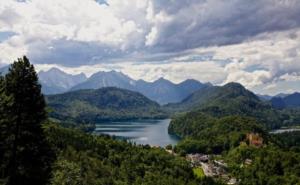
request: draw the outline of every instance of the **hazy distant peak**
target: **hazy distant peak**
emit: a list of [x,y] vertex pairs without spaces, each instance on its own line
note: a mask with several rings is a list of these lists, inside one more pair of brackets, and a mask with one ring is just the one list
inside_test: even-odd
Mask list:
[[291,94],[284,93],[280,93],[276,95],[275,96],[275,97],[279,97],[283,98]]
[[187,79],[182,82],[199,82],[197,80],[193,79]]
[[93,74],[90,78],[97,78],[107,76],[114,77],[118,77],[123,78],[130,79],[130,77],[121,72],[120,72],[113,70],[111,71],[100,71]]
[[38,73],[39,77],[39,79],[42,85],[42,89],[43,93],[48,94],[53,94],[65,92],[69,90],[70,88],[79,83],[81,83],[87,79],[86,75],[82,73],[74,75],[66,73],[60,69],[55,67],[54,67],[46,71],[41,71]]
[[203,83],[207,86],[213,86],[213,84],[209,82]]
[[54,67],[51,68],[47,70],[42,70],[38,73],[40,74],[51,73],[51,74],[55,73],[64,74],[66,73],[58,68]]
[[58,68],[54,67],[51,68],[47,71],[50,72],[60,72],[65,73],[65,72]]
[[202,83],[197,80],[193,79],[187,79],[183,81],[178,84],[189,84],[194,83],[192,84],[197,84]]
[[163,83],[174,84],[172,82],[168,80],[163,77],[161,77],[155,81],[153,82],[156,83]]
[[114,70],[110,70],[112,71],[99,71],[93,74],[92,75],[92,76],[97,75],[110,74],[116,74],[120,73]]
[[86,78],[88,77],[84,74],[86,73],[84,73],[83,72],[78,74],[75,76],[80,76]]
[[75,75],[67,73],[60,69],[55,67],[54,67],[50,68],[50,69],[46,71],[42,70],[39,73],[39,75],[46,75],[50,76],[53,75],[68,76],[74,76],[86,78],[86,76],[83,72],[79,74],[73,74]]
[[137,82],[146,82],[146,81],[142,79],[138,79]]
[[295,92],[293,93],[288,95],[283,98],[292,97],[300,97],[300,93],[299,92]]
[[282,93],[278,95],[271,99],[272,106],[276,108],[283,109],[281,108],[292,107],[300,107],[300,94],[299,92],[295,92],[295,93],[287,95]]
[[5,66],[1,68],[0,69],[0,75],[6,75],[4,74],[8,73],[9,69],[10,66],[8,65],[6,66]]

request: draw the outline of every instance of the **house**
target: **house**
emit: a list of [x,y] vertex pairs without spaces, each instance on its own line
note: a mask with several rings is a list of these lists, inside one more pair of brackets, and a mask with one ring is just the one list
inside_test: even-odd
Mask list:
[[251,165],[252,164],[252,160],[250,159],[246,159],[244,162],[245,165]]
[[201,164],[201,162],[207,163],[209,160],[209,155],[201,154],[188,154],[187,156],[187,160],[189,160],[191,162],[192,166],[200,166]]
[[263,138],[257,133],[248,133],[246,137],[247,140],[250,146],[261,147],[263,146]]

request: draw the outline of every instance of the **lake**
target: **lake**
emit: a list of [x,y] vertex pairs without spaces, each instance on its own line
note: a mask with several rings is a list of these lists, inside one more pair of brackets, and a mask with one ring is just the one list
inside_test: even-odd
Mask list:
[[298,128],[283,128],[281,129],[273,130],[268,133],[274,134],[278,134],[288,132],[300,131],[300,129]]
[[169,134],[168,133],[168,127],[171,120],[169,119],[165,119],[161,120],[135,120],[131,121],[113,122],[98,123],[94,132],[96,134],[105,134],[109,135],[114,136],[121,139],[126,139],[137,144],[148,144],[152,146],[159,146],[164,147],[169,144],[175,145],[179,141],[179,137]]

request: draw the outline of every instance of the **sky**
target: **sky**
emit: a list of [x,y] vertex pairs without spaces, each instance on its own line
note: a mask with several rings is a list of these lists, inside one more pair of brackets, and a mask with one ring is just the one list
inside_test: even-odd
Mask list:
[[19,57],[26,55],[35,66],[37,70],[47,70],[53,67],[57,67],[68,73],[76,74],[83,72],[89,76],[98,71],[108,71],[113,70],[120,71],[135,79],[142,79],[150,81],[163,77],[177,83],[191,78],[204,82],[210,82],[216,85],[221,85],[231,82],[239,82],[249,89],[257,93],[274,95],[280,92],[291,93],[300,90],[300,0],[294,0],[170,0],[9,0],[0,0],[0,67],[10,64]]

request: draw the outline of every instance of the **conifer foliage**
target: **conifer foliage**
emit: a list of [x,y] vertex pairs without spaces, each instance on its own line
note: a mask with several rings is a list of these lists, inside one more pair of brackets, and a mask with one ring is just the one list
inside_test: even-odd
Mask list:
[[1,141],[0,142],[0,179],[4,179],[4,183],[9,185],[20,184],[45,184],[49,178],[51,162],[53,161],[54,156],[44,134],[42,126],[44,121],[47,119],[46,104],[43,96],[41,93],[41,87],[38,82],[38,78],[34,68],[30,63],[28,59],[24,56],[13,63],[10,68],[8,74],[0,79],[0,132]]

